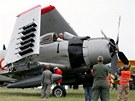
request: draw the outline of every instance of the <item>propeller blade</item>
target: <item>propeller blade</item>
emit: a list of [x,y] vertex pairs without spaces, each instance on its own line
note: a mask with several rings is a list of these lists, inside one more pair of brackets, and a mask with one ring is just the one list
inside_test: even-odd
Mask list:
[[104,32],[101,30],[102,35],[107,39],[108,39]]
[[117,38],[116,45],[118,45],[119,39],[119,35],[118,33]]
[[118,28],[118,32],[117,37],[116,45],[118,45],[119,39],[119,32],[120,28],[121,16],[119,16]]
[[102,35],[108,40],[111,45],[117,49],[116,45],[109,40],[111,39],[107,38],[107,37],[103,31],[101,30]]
[[129,62],[127,58],[124,54],[123,52],[118,52],[119,59],[125,64],[128,65],[129,63]]
[[117,64],[118,58],[116,53],[112,58],[111,65],[111,73],[114,75],[116,73],[117,69]]

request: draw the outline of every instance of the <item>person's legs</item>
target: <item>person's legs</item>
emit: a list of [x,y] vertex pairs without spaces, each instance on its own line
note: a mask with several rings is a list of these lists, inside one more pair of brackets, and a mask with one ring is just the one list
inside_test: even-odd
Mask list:
[[124,101],[128,101],[129,89],[129,85],[125,85],[124,89],[125,93]]
[[92,93],[92,87],[89,87],[89,101],[91,101]]
[[119,89],[117,99],[117,101],[120,101],[121,100],[121,96],[123,93],[123,86],[121,85],[120,84]]
[[45,95],[46,87],[44,84],[41,89],[41,98],[44,98],[46,94]]
[[99,89],[95,87],[93,87],[92,90],[92,97],[91,101],[98,101],[100,89]]
[[100,100],[103,101],[103,94],[101,93],[103,93],[101,89],[100,92]]
[[108,86],[104,88],[101,88],[101,94],[102,98],[101,96],[101,101],[109,101],[109,90]]
[[46,97],[47,99],[50,95],[50,92],[51,84],[48,84],[46,88]]
[[85,101],[89,101],[89,88],[87,87],[84,88],[85,92]]

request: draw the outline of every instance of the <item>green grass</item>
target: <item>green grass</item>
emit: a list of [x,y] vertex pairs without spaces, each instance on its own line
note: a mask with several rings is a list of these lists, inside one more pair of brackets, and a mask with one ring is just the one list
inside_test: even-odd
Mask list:
[[[43,101],[47,99],[41,99],[40,96],[40,89],[29,89],[31,88],[27,89],[14,89],[0,88],[0,101]],[[84,91],[81,87],[79,90],[75,90],[69,89],[67,91],[67,95],[66,97],[58,98],[52,96],[48,99],[46,100],[49,101],[84,101]],[[116,101],[117,91],[111,91],[110,94],[110,101]],[[129,101],[135,101],[135,91],[130,91],[129,97]]]

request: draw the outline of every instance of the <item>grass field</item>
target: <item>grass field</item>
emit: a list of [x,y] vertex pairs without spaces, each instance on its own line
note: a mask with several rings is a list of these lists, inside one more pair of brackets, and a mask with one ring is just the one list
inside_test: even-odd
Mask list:
[[[75,90],[69,89],[67,91],[67,95],[66,97],[58,98],[51,96],[50,98],[46,99],[41,99],[40,96],[40,89],[31,89],[33,88],[25,89],[14,89],[0,88],[0,101],[45,101],[43,100],[52,101],[84,101],[84,91],[81,87],[79,90]],[[116,101],[116,99],[117,91],[111,91],[110,94],[110,101]],[[135,91],[130,91],[129,97],[129,101],[135,101]]]

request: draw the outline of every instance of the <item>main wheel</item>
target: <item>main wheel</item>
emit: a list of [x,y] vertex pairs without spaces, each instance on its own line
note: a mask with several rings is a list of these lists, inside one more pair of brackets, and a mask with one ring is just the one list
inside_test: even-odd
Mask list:
[[65,97],[66,95],[66,91],[64,87],[62,86],[55,86],[52,92],[52,95],[56,97]]

